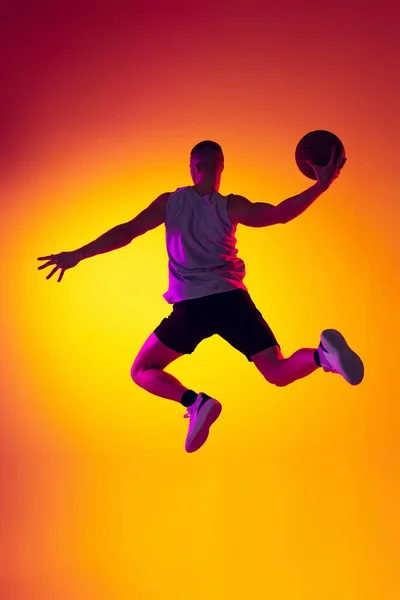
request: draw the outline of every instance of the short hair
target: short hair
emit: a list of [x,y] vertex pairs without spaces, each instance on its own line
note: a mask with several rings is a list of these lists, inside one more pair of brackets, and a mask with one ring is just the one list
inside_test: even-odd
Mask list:
[[224,158],[223,152],[221,146],[217,143],[210,140],[206,140],[201,142],[194,146],[194,147],[191,151],[191,156],[199,156],[206,157],[210,155],[213,151],[220,153]]

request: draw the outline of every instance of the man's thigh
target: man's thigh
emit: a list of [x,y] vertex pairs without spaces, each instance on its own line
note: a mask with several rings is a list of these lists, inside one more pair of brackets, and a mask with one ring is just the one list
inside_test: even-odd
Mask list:
[[173,310],[169,316],[161,321],[160,325],[156,328],[154,332],[157,337],[164,345],[178,353],[183,354],[191,354],[202,340],[209,337],[214,333],[211,319],[205,303],[202,299],[196,299],[178,303],[174,305]]
[[253,362],[251,357],[269,348],[279,347],[277,339],[262,314],[255,305],[249,294],[243,290],[243,293],[235,294],[221,311],[217,333],[233,347],[245,355],[250,362]]

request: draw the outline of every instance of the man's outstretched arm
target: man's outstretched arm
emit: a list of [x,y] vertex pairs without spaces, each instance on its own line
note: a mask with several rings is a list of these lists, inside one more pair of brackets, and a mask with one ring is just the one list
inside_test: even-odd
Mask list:
[[104,234],[94,241],[81,248],[76,251],[79,255],[81,260],[112,251],[127,245],[134,239],[159,226],[165,222],[166,210],[169,197],[171,193],[169,192],[161,195],[155,200],[145,209],[129,222],[116,226]]
[[321,167],[307,161],[314,170],[317,179],[316,183],[302,193],[287,199],[276,206],[265,203],[253,203],[241,196],[233,195],[229,198],[228,213],[231,219],[235,223],[240,223],[252,227],[263,227],[278,224],[287,223],[299,216],[322,194],[327,190],[340,173],[339,168],[344,158],[343,153],[335,161],[335,148],[333,148],[330,161],[328,165]]
[[46,263],[37,268],[40,270],[51,266],[55,267],[45,279],[50,279],[58,270],[62,270],[59,275],[58,282],[62,280],[65,270],[76,266],[81,260],[118,249],[127,245],[134,239],[155,228],[165,222],[166,212],[168,200],[171,193],[169,192],[161,195],[155,200],[145,209],[129,222],[116,226],[92,242],[75,251],[40,257],[38,260],[47,261]]

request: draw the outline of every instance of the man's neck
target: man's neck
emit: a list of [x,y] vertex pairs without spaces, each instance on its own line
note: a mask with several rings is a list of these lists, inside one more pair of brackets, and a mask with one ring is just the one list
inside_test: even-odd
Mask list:
[[194,185],[193,188],[200,196],[206,196],[218,191],[215,187],[211,186],[208,186]]

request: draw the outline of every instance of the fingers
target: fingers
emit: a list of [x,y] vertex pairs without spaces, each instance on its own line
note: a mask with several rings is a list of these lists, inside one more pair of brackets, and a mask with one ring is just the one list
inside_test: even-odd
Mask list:
[[50,266],[55,265],[51,272],[45,277],[48,281],[57,271],[61,269],[57,282],[61,282],[64,275],[66,269],[62,265],[64,261],[61,260],[61,254],[56,255],[52,255],[44,256],[45,257],[40,257],[36,260],[48,260],[45,264],[39,266],[37,270],[42,270]]
[[[332,145],[331,150],[331,155],[330,160],[326,167],[334,167],[338,168],[343,166],[347,160],[344,156],[345,151],[343,145],[341,148],[339,157],[336,160],[336,151],[337,147],[334,145]],[[317,168],[322,168],[315,164],[310,160],[305,161],[316,173]]]
[[316,171],[317,165],[313,162],[310,160],[306,160],[305,162],[315,171]]
[[38,270],[41,270],[51,265],[55,264],[53,260],[50,260],[50,261],[38,267]]
[[47,275],[46,279],[48,280],[49,279],[58,271],[60,267],[58,266],[57,266],[49,273],[51,274]]
[[334,161],[334,165],[335,164],[337,168],[342,168],[344,165],[347,159],[345,157],[345,151],[344,146],[341,146],[341,149],[338,157],[336,161]]
[[331,155],[330,162],[329,164],[333,166],[336,162],[337,162],[335,157],[336,155],[336,147],[334,144],[331,149]]
[[307,160],[304,162],[309,165],[313,172],[317,180],[319,179],[318,166],[314,164],[311,160]]

